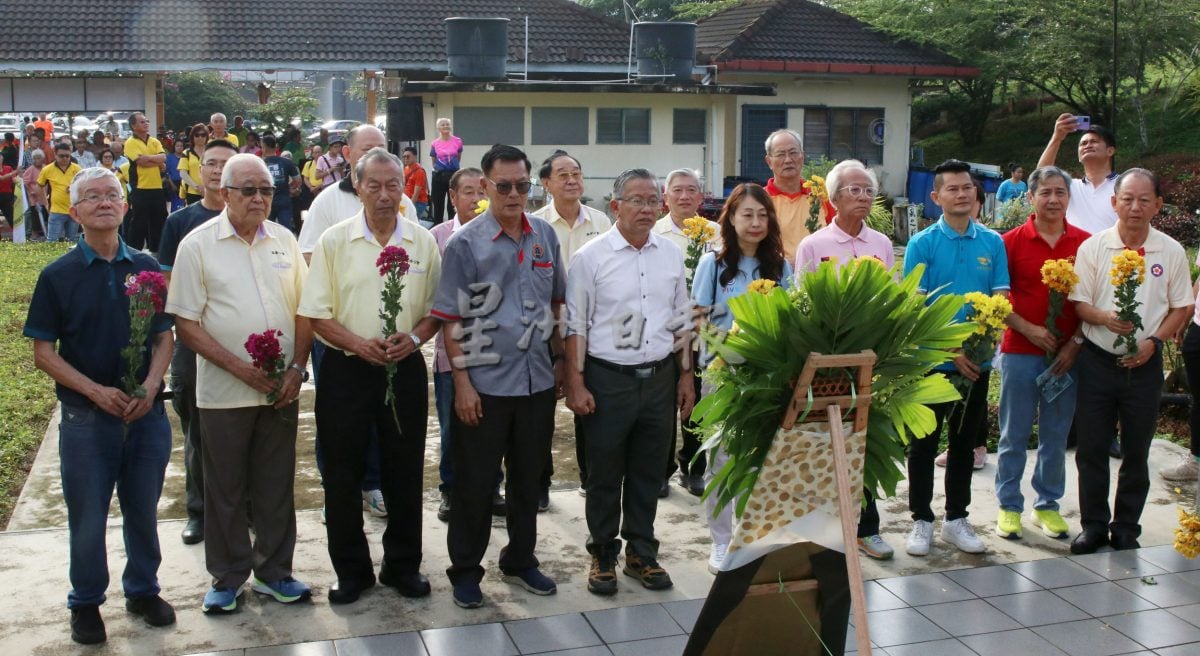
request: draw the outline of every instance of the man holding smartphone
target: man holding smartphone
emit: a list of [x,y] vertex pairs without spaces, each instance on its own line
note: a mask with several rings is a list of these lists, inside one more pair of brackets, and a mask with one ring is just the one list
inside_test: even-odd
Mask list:
[[1078,147],[1078,159],[1084,170],[1084,178],[1073,178],[1070,187],[1070,200],[1067,211],[1067,222],[1092,234],[1097,233],[1116,225],[1117,217],[1111,201],[1114,191],[1114,184],[1117,176],[1113,169],[1113,159],[1116,149],[1115,137],[1111,131],[1101,126],[1091,124],[1090,117],[1064,113],[1057,118],[1052,136],[1036,167],[1055,166],[1060,147],[1069,133],[1082,132]]

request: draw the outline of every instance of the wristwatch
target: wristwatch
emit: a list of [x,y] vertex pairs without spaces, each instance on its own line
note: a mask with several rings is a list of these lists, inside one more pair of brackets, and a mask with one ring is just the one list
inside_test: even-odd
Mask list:
[[1154,344],[1156,353],[1161,352],[1164,344],[1163,340],[1154,335],[1151,335],[1147,337]]
[[417,348],[419,349],[422,345],[422,340],[414,333],[410,333],[409,335]]
[[302,383],[308,381],[310,377],[308,370],[297,363],[294,362],[289,365],[288,369],[295,370],[300,374]]
[[1081,335],[1072,335],[1072,341],[1077,345],[1083,346],[1085,339]]

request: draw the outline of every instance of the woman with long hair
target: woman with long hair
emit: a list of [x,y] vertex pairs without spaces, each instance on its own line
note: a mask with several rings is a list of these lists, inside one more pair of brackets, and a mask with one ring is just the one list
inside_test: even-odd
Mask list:
[[[741,184],[734,189],[726,201],[719,219],[721,242],[720,251],[703,254],[697,265],[692,285],[692,301],[708,311],[707,320],[715,327],[725,330],[732,329],[733,317],[728,308],[727,299],[746,293],[751,282],[761,279],[770,280],[784,287],[791,286],[793,271],[783,251],[783,242],[774,204],[764,188],[756,184]],[[715,574],[724,558],[732,533],[733,524],[732,507],[728,505],[714,517],[717,495],[711,495],[705,500],[706,514],[712,542],[708,567]],[[705,485],[710,483],[715,472],[720,471],[728,458],[719,446],[710,456],[705,478]],[[703,394],[711,391],[706,384],[702,389]]]
[[202,199],[204,189],[200,171],[206,145],[210,134],[207,125],[203,123],[196,123],[188,132],[188,147],[180,158],[179,169],[183,184],[184,200],[189,205]]

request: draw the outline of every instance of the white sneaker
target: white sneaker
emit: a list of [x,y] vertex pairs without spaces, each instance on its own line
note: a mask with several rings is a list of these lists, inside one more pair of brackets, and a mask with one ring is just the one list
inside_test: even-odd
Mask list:
[[955,546],[962,551],[968,553],[982,553],[986,551],[986,546],[976,535],[973,528],[965,517],[950,521],[943,521],[941,532],[941,539]]
[[710,556],[708,560],[708,571],[714,575],[718,573],[726,555],[728,544],[713,543],[710,552]]
[[933,526],[931,522],[920,520],[915,520],[906,542],[906,551],[909,555],[916,556],[926,556],[930,551],[933,540]]
[[383,518],[387,517],[387,510],[380,489],[362,491],[363,507],[371,516]]

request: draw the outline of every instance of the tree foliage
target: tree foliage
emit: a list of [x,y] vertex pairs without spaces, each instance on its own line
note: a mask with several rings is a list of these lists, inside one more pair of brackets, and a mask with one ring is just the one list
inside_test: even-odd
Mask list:
[[257,106],[257,119],[256,126],[260,132],[272,132],[278,135],[296,119],[305,124],[316,120],[315,112],[319,102],[313,97],[310,88],[290,87],[285,89],[275,89],[268,103]]
[[247,103],[233,86],[224,80],[219,73],[212,71],[195,71],[168,75],[164,81],[164,104],[165,124],[175,129],[201,122],[207,123],[213,113],[220,112],[231,116],[246,113]]
[[659,21],[674,20],[693,21],[701,19],[738,4],[741,0],[693,0],[686,2],[675,0],[576,0],[582,5],[602,14],[628,22],[643,21]]

